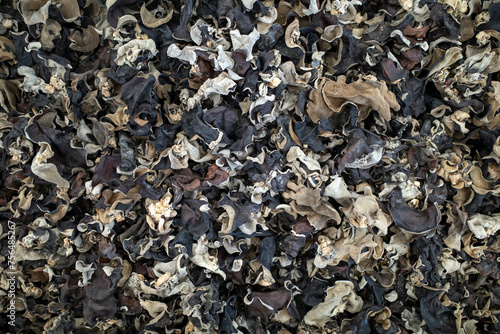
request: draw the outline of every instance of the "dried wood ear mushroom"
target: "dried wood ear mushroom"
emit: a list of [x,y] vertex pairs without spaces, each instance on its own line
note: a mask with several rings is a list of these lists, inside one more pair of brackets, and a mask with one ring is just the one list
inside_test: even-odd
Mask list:
[[149,1],[3,0],[0,6],[0,283],[5,300],[0,311],[16,319],[8,323],[12,331],[23,333],[145,332],[150,333],[493,333],[500,332],[500,165],[500,5],[499,1],[432,0],[418,1],[316,0],[202,0]]

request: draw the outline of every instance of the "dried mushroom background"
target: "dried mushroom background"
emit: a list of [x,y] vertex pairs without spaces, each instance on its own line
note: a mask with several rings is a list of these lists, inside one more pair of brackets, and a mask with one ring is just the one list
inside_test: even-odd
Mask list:
[[[0,326],[21,333],[358,333],[500,333],[500,1],[460,0],[106,0],[0,0],[0,256],[2,264],[0,313],[9,314],[9,305],[15,305],[15,322],[2,316]],[[16,297],[8,298],[9,228],[15,223]]]

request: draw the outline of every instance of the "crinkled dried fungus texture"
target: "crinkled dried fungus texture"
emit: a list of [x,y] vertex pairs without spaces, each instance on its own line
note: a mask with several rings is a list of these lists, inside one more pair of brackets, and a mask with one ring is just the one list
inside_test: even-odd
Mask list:
[[[92,0],[3,0],[0,6],[0,206],[1,313],[7,314],[9,227],[15,224],[17,270],[14,331],[25,333],[402,333],[491,333],[500,331],[500,166],[500,2],[475,0],[376,1],[358,0],[174,0],[170,1]],[[2,317],[1,328],[7,328],[6,317]]]

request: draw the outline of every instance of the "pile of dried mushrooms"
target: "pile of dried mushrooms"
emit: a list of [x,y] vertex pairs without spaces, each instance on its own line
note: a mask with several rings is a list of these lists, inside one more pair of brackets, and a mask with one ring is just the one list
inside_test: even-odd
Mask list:
[[[10,328],[20,333],[238,333],[242,334],[375,333],[454,333],[467,334],[500,332],[500,1],[472,0],[34,0],[0,0],[0,288],[0,312],[6,314],[11,301],[7,297],[8,224],[15,223],[17,273],[16,278],[15,325]],[[1,317],[0,326],[7,329],[9,318]]]

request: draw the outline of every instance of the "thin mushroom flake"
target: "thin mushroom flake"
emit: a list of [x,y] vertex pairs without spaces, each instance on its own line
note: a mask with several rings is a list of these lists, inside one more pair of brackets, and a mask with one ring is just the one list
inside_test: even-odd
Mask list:
[[500,333],[500,2],[475,0],[172,0],[82,0],[3,0],[0,9],[0,275],[2,327],[17,333],[280,333],[390,333]]

